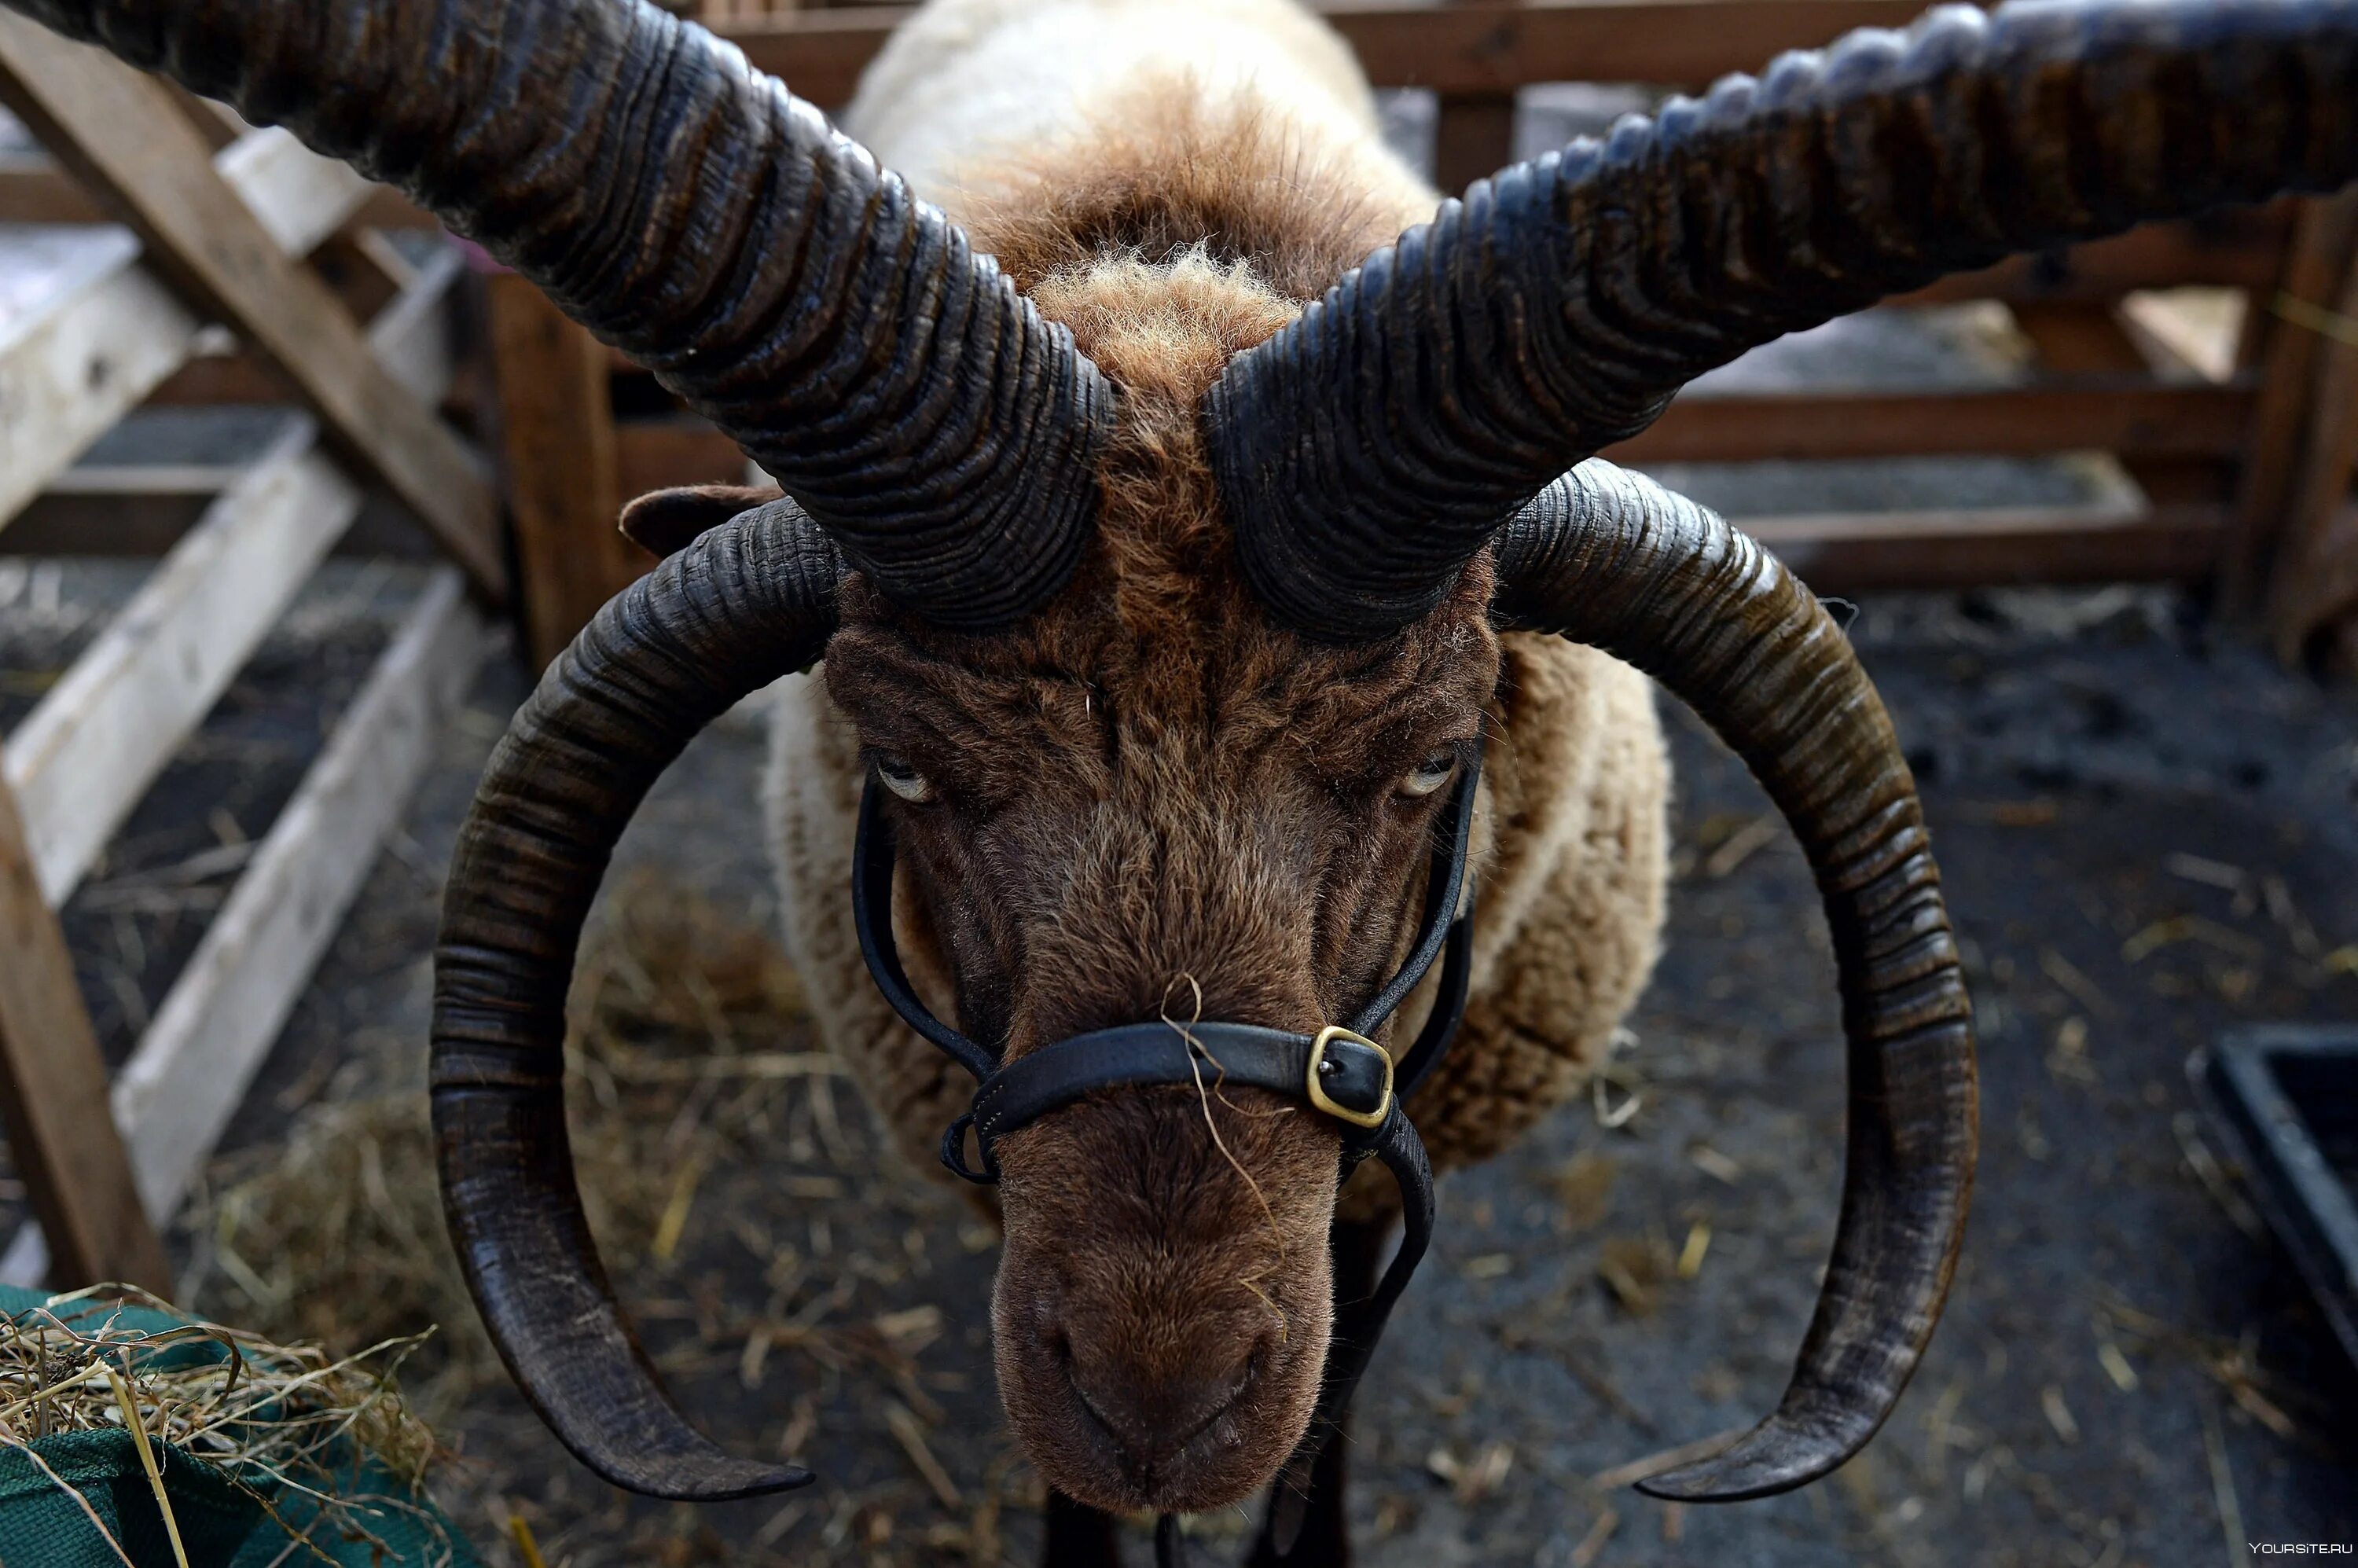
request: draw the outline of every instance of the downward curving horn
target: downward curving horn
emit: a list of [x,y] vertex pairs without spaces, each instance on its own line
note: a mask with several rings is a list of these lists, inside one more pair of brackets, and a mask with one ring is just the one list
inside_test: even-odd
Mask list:
[[956,226],[725,42],[638,0],[0,0],[56,29],[232,103],[255,123],[283,123],[313,147],[394,184],[546,289],[568,313],[629,353],[742,445],[891,597],[946,627],[982,630],[1020,617],[1066,580],[1095,515],[1094,459],[1110,415],[1110,392],[1063,328],[1046,323]]
[[1232,360],[1208,400],[1210,450],[1245,568],[1266,604],[1304,633],[1338,640],[1385,635],[1437,605],[1457,569],[1532,495],[1583,458],[1648,426],[1683,383],[1760,343],[2001,256],[2292,189],[2329,189],[2358,175],[2358,0],[2017,0],[1990,15],[1962,5],[1933,10],[1907,32],[1858,31],[1824,52],[1785,55],[1759,80],[1731,76],[1708,92],[1494,177],[1367,262],[1279,335]]
[[1911,776],[1879,698],[1840,630],[1809,592],[1766,551],[1710,512],[1638,476],[1595,460],[1568,473],[1521,514],[1500,540],[1496,613],[1507,623],[1588,643],[1646,670],[1683,700],[1742,756],[1797,834],[1817,881],[1833,935],[1848,1047],[1848,1128],[1843,1204],[1831,1261],[1794,1375],[1778,1411],[1720,1456],[1641,1483],[1653,1495],[1692,1501],[1736,1500],[1781,1491],[1823,1476],[1863,1447],[1889,1413],[1937,1323],[1962,1240],[1976,1145],[1977,1094],[1969,1002]]
[[807,1470],[735,1460],[692,1430],[667,1400],[618,1308],[587,1226],[572,1172],[562,1092],[565,1005],[579,932],[614,845],[648,787],[699,730],[745,695],[818,660],[836,624],[837,551],[790,501],[775,502],[710,531],[607,605],[545,676],[492,756],[454,854],[437,956],[430,1074],[433,1117],[447,1219],[471,1292],[510,1372],[553,1430],[592,1470],[629,1489],[676,1498],[719,1499],[806,1484]]

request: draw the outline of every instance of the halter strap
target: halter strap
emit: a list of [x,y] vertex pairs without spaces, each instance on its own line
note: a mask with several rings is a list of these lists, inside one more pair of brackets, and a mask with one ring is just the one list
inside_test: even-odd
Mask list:
[[[853,914],[860,947],[881,993],[905,1022],[974,1074],[979,1084],[970,1108],[946,1129],[940,1152],[946,1167],[968,1180],[988,1184],[999,1180],[995,1142],[1007,1133],[1102,1089],[1196,1083],[1258,1087],[1300,1101],[1338,1123],[1345,1173],[1372,1154],[1390,1169],[1402,1197],[1403,1240],[1371,1296],[1338,1304],[1317,1404],[1308,1431],[1285,1465],[1273,1505],[1277,1547],[1290,1552],[1303,1519],[1300,1493],[1325,1443],[1338,1428],[1390,1314],[1429,1245],[1435,1209],[1429,1158],[1401,1104],[1440,1063],[1461,1021],[1471,979],[1471,908],[1464,890],[1481,758],[1477,742],[1436,833],[1418,934],[1401,967],[1347,1026],[1330,1026],[1313,1035],[1228,1021],[1132,1022],[1053,1042],[1009,1063],[935,1015],[910,986],[891,925],[895,849],[892,825],[873,777],[863,792],[855,846]],[[1369,1037],[1401,1006],[1438,957],[1443,965],[1433,1008],[1417,1038],[1397,1063]],[[1157,1528],[1160,1568],[1180,1568],[1184,1552],[1174,1516],[1164,1515]],[[969,1167],[964,1151],[971,1129],[981,1165]]]

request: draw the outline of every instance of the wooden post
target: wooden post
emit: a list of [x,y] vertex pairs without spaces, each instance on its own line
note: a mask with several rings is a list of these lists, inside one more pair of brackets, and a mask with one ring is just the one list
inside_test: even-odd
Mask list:
[[45,900],[25,841],[13,792],[0,783],[0,1109],[12,1158],[24,1180],[49,1247],[52,1282],[65,1288],[118,1281],[168,1295],[173,1282],[161,1243],[140,1202],[135,1175],[112,1115],[108,1076],[58,922]]
[[1512,160],[1516,102],[1514,94],[1444,92],[1438,95],[1434,153],[1434,182],[1444,195],[1458,195],[1476,181],[1495,173]]
[[2358,470],[2358,264],[2351,265],[2330,313],[2284,323],[2318,340],[2319,363],[2305,426],[2301,457],[2284,522],[2269,592],[2267,617],[2277,653],[2288,663],[2300,660],[2316,636],[2343,616],[2358,612],[2358,524],[2353,524],[2349,503],[2353,473]]
[[2358,234],[2358,190],[2327,199],[2302,201],[2274,291],[2253,290],[2248,301],[2253,340],[2258,344],[2260,388],[2242,470],[2234,516],[2221,567],[2221,606],[2231,615],[2250,616],[2271,596],[2269,579],[2288,507],[2292,501],[2305,419],[2315,385],[2323,342],[2318,333],[2282,318],[2288,301],[2326,309],[2341,288]]
[[610,356],[602,344],[563,315],[536,287],[521,276],[503,273],[489,278],[489,317],[503,426],[503,440],[519,565],[521,608],[533,659],[545,668],[606,600],[652,567],[652,559],[620,533],[615,431],[609,386]]
[[[1434,182],[1444,196],[1459,195],[1471,184],[1498,171],[1512,160],[1517,98],[1512,86],[1475,92],[1443,91],[1437,94],[1433,172]],[[1467,0],[1444,0],[1444,5],[1464,5]]]

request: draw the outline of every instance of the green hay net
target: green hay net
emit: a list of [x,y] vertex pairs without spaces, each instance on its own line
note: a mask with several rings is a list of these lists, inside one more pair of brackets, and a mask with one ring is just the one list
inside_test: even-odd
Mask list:
[[400,1411],[389,1378],[404,1346],[341,1364],[314,1353],[269,1346],[162,1311],[0,1287],[0,1568],[177,1568],[179,1560],[140,1445],[121,1412],[126,1396],[146,1431],[179,1439],[147,1444],[188,1568],[293,1568],[319,1563],[366,1568],[480,1568],[480,1561],[417,1486],[431,1444]]

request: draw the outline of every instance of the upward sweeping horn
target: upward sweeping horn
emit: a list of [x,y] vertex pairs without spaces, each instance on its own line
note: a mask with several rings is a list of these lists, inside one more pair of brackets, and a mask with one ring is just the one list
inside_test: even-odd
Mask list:
[[940,625],[981,631],[1014,621],[1064,585],[1095,520],[1094,460],[1110,414],[1110,391],[1063,328],[1045,322],[955,225],[727,43],[649,5],[611,0],[7,0],[39,21],[233,104],[256,124],[284,124],[314,148],[395,185],[540,286],[571,316],[629,353],[741,443],[890,596]]
[[1289,328],[1230,362],[1206,411],[1215,464],[1248,574],[1279,617],[1310,635],[1343,641],[1394,631],[1435,605],[1458,569],[1531,497],[1580,460],[1648,426],[1684,383],[1763,342],[2000,257],[2289,189],[2331,189],[2358,172],[2358,0],[2017,0],[1994,12],[1942,5],[1903,32],[1861,30],[1822,52],[1786,54],[1759,79],[1738,75],[1592,139],[1501,171],[1366,262]]

